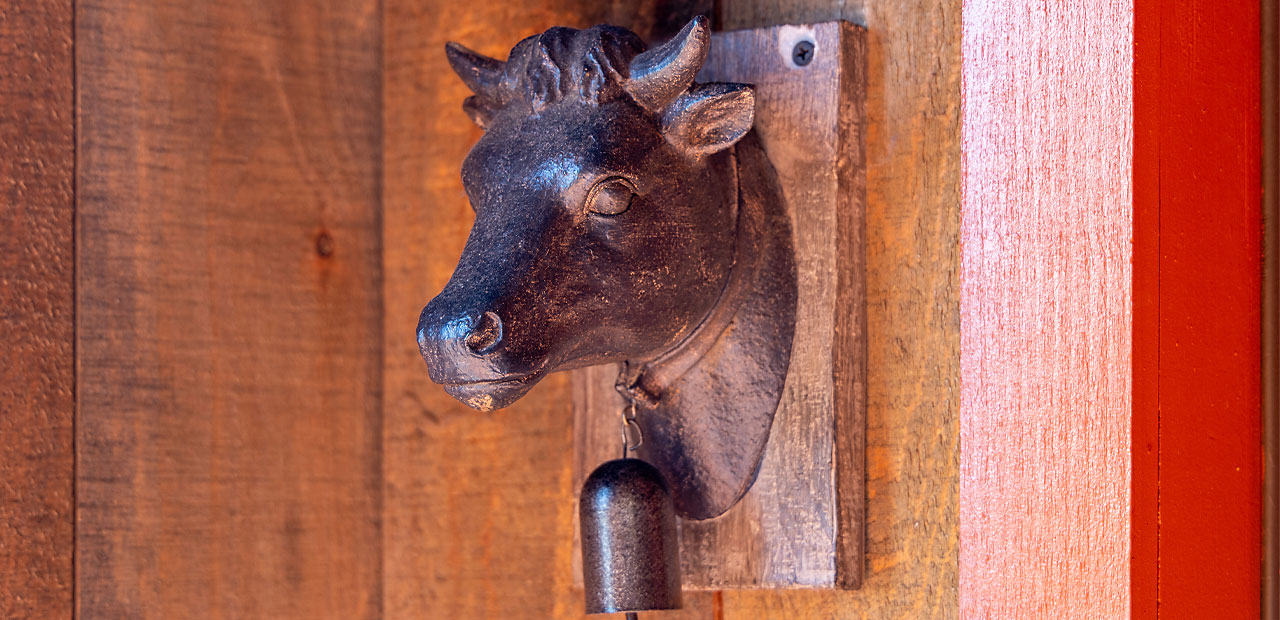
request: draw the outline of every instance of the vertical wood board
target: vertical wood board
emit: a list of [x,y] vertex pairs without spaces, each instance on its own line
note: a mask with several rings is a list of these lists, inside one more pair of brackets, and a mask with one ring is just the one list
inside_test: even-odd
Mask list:
[[77,615],[89,618],[381,618],[380,471],[379,16],[377,2],[194,2],[85,0],[75,7],[78,96],[78,365],[76,584]]
[[966,617],[1127,617],[1130,609],[1129,567],[1132,272],[1132,4],[1117,0],[1087,3],[1087,10],[1038,2],[968,1],[964,8],[964,178],[961,325],[960,614]]
[[723,28],[743,28],[841,18],[866,26],[868,39],[867,116],[867,295],[868,299],[867,512],[867,572],[860,590],[725,590],[719,618],[949,618],[957,616],[957,502],[959,374],[960,72],[960,2],[948,0],[921,2],[833,2],[829,0],[724,0],[716,9]]
[[31,2],[0,1],[0,618],[70,618],[72,613],[74,482],[74,172],[75,168],[72,4],[66,0]]
[[1175,3],[1134,1],[1134,228],[1133,585],[1135,618],[1257,617],[1261,606],[1262,510],[1261,363],[1261,245],[1260,6],[1259,2]]
[[[846,22],[829,22],[808,26],[784,26],[713,34],[709,57],[699,80],[742,82],[755,85],[757,132],[778,174],[790,216],[797,263],[799,296],[795,337],[787,379],[760,470],[748,494],[724,515],[705,521],[681,521],[683,577],[685,588],[764,587],[857,587],[862,580],[865,515],[864,455],[866,360],[864,107],[866,46],[864,30]],[[578,370],[575,394],[576,450],[575,489],[595,466],[618,455],[618,415],[624,403],[613,389],[617,368]],[[800,67],[791,59],[794,46],[802,40],[816,44],[812,62]]]

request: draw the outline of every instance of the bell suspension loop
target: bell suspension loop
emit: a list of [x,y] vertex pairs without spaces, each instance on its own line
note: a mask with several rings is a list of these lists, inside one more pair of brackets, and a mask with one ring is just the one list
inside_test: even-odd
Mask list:
[[636,419],[636,403],[634,398],[628,398],[628,402],[621,412],[622,458],[626,458],[643,444],[643,433]]

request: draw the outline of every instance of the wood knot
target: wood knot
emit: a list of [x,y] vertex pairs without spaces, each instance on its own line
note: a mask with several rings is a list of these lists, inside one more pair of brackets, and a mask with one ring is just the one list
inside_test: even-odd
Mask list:
[[335,243],[333,237],[327,231],[323,231],[315,236],[315,250],[318,256],[323,258],[327,258],[333,255]]

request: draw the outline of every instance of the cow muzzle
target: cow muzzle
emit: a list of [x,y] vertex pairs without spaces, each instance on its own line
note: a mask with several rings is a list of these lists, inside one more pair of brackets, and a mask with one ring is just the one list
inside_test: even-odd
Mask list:
[[492,310],[464,312],[449,311],[437,298],[427,305],[420,318],[417,331],[418,344],[432,380],[442,386],[446,392],[474,409],[488,411],[507,406],[525,394],[542,376],[542,372],[520,369],[506,355],[505,345],[506,326],[501,316]]

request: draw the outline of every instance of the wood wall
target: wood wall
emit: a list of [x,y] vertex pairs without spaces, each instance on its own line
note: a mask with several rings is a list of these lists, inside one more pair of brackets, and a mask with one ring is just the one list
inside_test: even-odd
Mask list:
[[377,0],[199,1],[135,0],[124,2],[81,0],[76,4],[77,109],[77,356],[78,363],[76,585],[78,616],[85,618],[331,618],[338,620],[381,617],[380,496],[381,391],[380,118],[380,16]]
[[509,411],[477,415],[429,383],[412,335],[419,308],[446,282],[471,222],[457,167],[479,133],[459,110],[466,91],[443,60],[446,38],[501,57],[517,39],[557,24],[617,23],[659,39],[702,11],[726,29],[842,18],[868,27],[867,250],[868,299],[867,574],[861,591],[733,591],[692,593],[678,619],[1044,616],[1247,617],[1258,607],[1258,157],[1257,4],[1096,0],[1084,11],[987,0],[549,0],[468,4],[433,0],[44,0],[0,2],[0,615],[4,618],[578,618],[583,600],[572,588],[572,427],[567,377],[552,376]]
[[[670,30],[672,23],[652,21],[656,10],[678,16],[709,7],[680,2],[600,3],[577,0],[495,4],[385,0],[385,155],[383,240],[384,244],[384,601],[388,617],[580,617],[582,594],[572,591],[572,425],[567,378],[552,375],[512,409],[481,415],[461,406],[428,381],[412,335],[419,310],[450,275],[472,220],[457,172],[463,156],[480,134],[459,110],[466,88],[449,72],[441,49],[452,38],[491,56],[504,57],[516,40],[557,24],[585,26],[606,20],[650,35]],[[959,367],[959,217],[960,195],[959,1],[899,2],[756,2],[727,0],[714,9],[722,29],[842,18],[868,26],[870,36],[868,121],[868,243],[869,347],[867,580],[859,592],[735,591],[693,594],[677,618],[804,618],[955,617],[957,613],[957,499]]]
[[4,225],[21,233],[0,238],[3,341],[25,343],[3,351],[0,536],[0,616],[66,618],[75,610],[85,618],[263,617],[292,618],[452,617],[579,617],[583,600],[572,588],[571,421],[566,377],[552,377],[511,410],[485,416],[466,410],[429,383],[412,341],[417,311],[448,277],[471,222],[457,167],[478,132],[458,109],[465,91],[443,63],[442,42],[451,37],[500,57],[521,37],[557,24],[619,23],[655,38],[668,35],[696,12],[713,13],[725,29],[843,18],[870,27],[868,223],[869,375],[867,582],[856,592],[712,592],[693,594],[679,618],[840,617],[954,617],[957,612],[957,417],[959,381],[959,0],[902,3],[626,2],[454,3],[399,0],[233,2],[86,1],[0,4],[0,93],[21,93],[29,104],[5,109],[3,154]]
[[0,4],[0,618],[68,618],[71,613],[74,500],[73,495],[74,343],[74,84],[72,50],[72,8],[70,0]]

